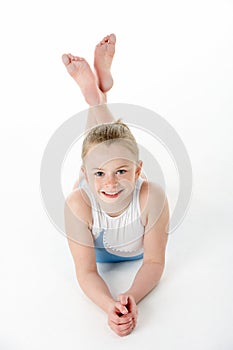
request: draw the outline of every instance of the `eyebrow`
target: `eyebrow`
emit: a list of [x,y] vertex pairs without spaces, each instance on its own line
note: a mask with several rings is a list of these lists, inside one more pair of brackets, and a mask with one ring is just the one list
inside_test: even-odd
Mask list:
[[[124,165],[122,165],[116,168],[116,170],[123,168],[127,168],[130,166],[126,164]],[[101,171],[105,169],[99,168],[92,168],[92,170],[101,170]]]

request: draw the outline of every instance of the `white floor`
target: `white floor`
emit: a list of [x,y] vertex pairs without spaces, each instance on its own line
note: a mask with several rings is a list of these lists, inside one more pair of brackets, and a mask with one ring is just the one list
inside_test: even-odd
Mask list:
[[[163,349],[197,349],[209,350],[218,349],[231,350],[233,342],[232,327],[233,296],[232,265],[232,223],[228,214],[207,203],[200,203],[195,197],[185,221],[169,239],[166,268],[159,286],[139,304],[139,317],[138,326],[130,336],[121,339],[108,328],[105,314],[87,299],[76,282],[73,264],[65,238],[52,227],[41,207],[39,197],[37,197],[36,205],[24,214],[26,220],[22,221],[17,213],[4,218],[9,222],[11,235],[5,236],[4,249],[1,255],[1,349],[65,349],[75,349],[81,347],[85,349],[104,349],[131,348],[140,349],[145,343],[150,350],[156,348]],[[99,271],[109,285],[114,296],[125,290],[130,284],[141,262],[135,262],[112,264],[99,264]]]
[[[0,23],[4,39],[2,43],[4,64],[0,66],[4,95],[1,101],[1,135],[0,139],[1,159],[1,178],[0,193],[1,203],[0,286],[0,350],[9,350],[139,349],[178,350],[233,350],[232,320],[233,310],[233,214],[233,163],[232,131],[233,127],[233,49],[232,3],[228,1],[198,1],[194,3],[183,1],[145,2],[143,7],[135,2],[133,10],[125,4],[124,12],[119,6],[117,16],[109,19],[109,2],[102,0],[93,4],[88,1],[82,5],[80,23],[77,19],[77,2],[68,1],[62,5],[42,1],[35,8],[26,0],[16,4],[12,12],[11,2],[6,4],[6,15]],[[113,68],[115,85],[109,102],[122,102],[142,105],[155,111],[167,119],[180,135],[187,148],[193,167],[193,195],[189,210],[183,222],[169,238],[165,271],[158,287],[139,303],[139,318],[138,325],[132,334],[124,338],[117,337],[108,327],[106,315],[83,294],[76,281],[72,259],[65,239],[52,224],[44,211],[40,196],[39,180],[41,159],[49,138],[62,123],[85,107],[79,90],[66,74],[59,58],[64,50],[91,57],[91,51],[96,39],[114,30],[118,36],[117,53]],[[128,287],[141,264],[137,262],[98,265],[114,296]],[[138,50],[138,40],[147,48],[147,63],[144,67],[140,64],[145,58],[145,53]],[[84,37],[84,30],[87,17],[92,24]],[[97,13],[106,20],[99,21]],[[135,72],[140,83],[135,83]],[[153,42],[155,47],[148,52]]]

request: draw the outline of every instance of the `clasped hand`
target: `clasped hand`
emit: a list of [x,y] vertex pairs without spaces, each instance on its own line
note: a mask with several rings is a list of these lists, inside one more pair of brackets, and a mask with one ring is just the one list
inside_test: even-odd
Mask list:
[[135,327],[137,322],[138,313],[137,306],[135,300],[133,296],[125,293],[118,295],[117,301],[110,306],[108,313],[108,324],[113,331],[120,336],[125,336],[131,333]]

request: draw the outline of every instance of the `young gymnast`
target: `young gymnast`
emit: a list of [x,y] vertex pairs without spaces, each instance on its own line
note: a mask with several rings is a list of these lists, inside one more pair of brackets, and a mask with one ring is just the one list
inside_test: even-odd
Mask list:
[[[95,74],[85,59],[68,54],[63,55],[62,59],[69,73],[78,84],[85,99],[90,107],[88,116],[86,133],[82,148],[82,176],[75,184],[73,190],[66,200],[65,207],[65,220],[68,242],[75,264],[77,279],[82,289],[89,298],[107,313],[108,319],[108,324],[113,331],[120,336],[128,335],[136,326],[138,313],[137,304],[158,284],[163,272],[165,263],[165,254],[169,221],[169,210],[166,197],[162,189],[142,176],[142,162],[139,158],[138,146],[128,126],[119,120],[115,121],[106,104],[107,100],[106,93],[111,89],[113,82],[110,69],[115,50],[116,36],[112,34],[103,39],[95,48],[94,62]],[[129,290],[120,294],[116,301],[112,296],[105,282],[98,273],[97,262],[116,262],[143,259],[142,263]]]

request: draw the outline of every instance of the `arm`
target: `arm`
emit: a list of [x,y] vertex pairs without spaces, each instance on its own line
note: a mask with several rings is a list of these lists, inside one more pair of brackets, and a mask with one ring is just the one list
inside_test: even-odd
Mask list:
[[68,239],[69,246],[72,254],[75,260],[75,264],[76,276],[78,281],[81,288],[88,297],[97,305],[103,310],[107,313],[110,308],[115,301],[114,301],[106,284],[103,279],[99,275],[96,266],[94,253],[92,247],[84,247],[79,244]]
[[98,306],[108,314],[108,326],[120,336],[128,335],[132,330],[134,326],[131,313],[128,310],[120,301],[116,301],[113,299],[107,286],[103,279],[99,275],[97,269],[92,235],[89,229],[91,220],[90,203],[88,205],[88,199],[79,189],[71,193],[65,203],[65,223],[69,247],[74,261],[77,279],[81,288],[88,297]]
[[82,190],[77,190],[72,192],[70,196],[67,199],[65,205],[65,224],[69,247],[73,258],[78,282],[85,294],[96,304],[106,312],[114,301],[107,286],[104,281],[99,275],[97,269],[95,258],[94,245],[90,229],[89,229],[91,217],[90,207],[88,204],[88,199],[84,197]]
[[132,295],[136,303],[138,303],[145,296],[158,284],[163,272],[165,263],[165,252],[167,241],[167,236],[169,220],[169,210],[167,200],[162,190],[152,185],[150,191],[147,208],[154,208],[148,211],[145,229],[144,242],[144,256],[143,263],[136,275],[132,285],[128,291],[123,294]]

